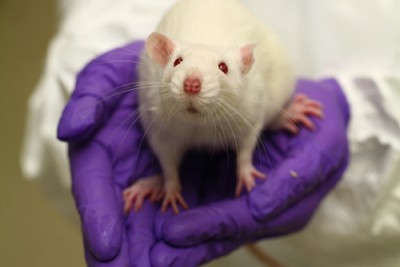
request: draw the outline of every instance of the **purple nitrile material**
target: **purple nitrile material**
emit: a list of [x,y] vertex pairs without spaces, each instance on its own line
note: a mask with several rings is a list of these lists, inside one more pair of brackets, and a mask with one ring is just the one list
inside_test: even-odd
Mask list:
[[348,163],[348,147],[346,132],[349,115],[349,108],[339,85],[332,79],[319,81],[299,80],[295,92],[304,94],[322,103],[324,107],[323,119],[312,118],[317,127],[313,131],[304,129],[296,136],[283,132],[263,132],[261,138],[267,150],[260,145],[254,153],[254,165],[268,175],[267,180],[258,180],[257,186],[250,194],[244,193],[238,198],[234,197],[236,178],[236,166],[234,152],[190,152],[183,161],[180,172],[184,196],[191,208],[175,216],[171,211],[161,214],[159,205],[146,201],[142,210],[124,216],[122,191],[136,179],[160,173],[158,162],[145,140],[143,130],[138,119],[138,98],[133,83],[137,81],[137,64],[144,42],[137,42],[114,50],[96,58],[79,74],[75,90],[60,120],[57,137],[69,142],[69,151],[74,199],[81,217],[86,259],[89,266],[115,267],[120,266],[197,266],[230,252],[248,242],[265,238],[289,234],[305,227],[323,198],[336,184]]

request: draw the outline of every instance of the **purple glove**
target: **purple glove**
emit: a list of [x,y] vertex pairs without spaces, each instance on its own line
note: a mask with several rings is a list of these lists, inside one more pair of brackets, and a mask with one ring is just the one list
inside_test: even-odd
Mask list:
[[183,194],[191,209],[176,216],[169,212],[164,214],[159,212],[159,206],[146,202],[143,209],[137,213],[131,212],[125,219],[123,215],[122,190],[137,178],[151,175],[159,172],[158,164],[143,138],[143,132],[139,123],[131,124],[136,118],[137,99],[135,90],[123,93],[134,87],[122,86],[136,80],[134,71],[143,43],[137,43],[113,51],[94,60],[79,75],[76,89],[62,116],[59,127],[59,138],[70,142],[70,157],[73,181],[73,192],[81,217],[88,266],[196,266],[228,253],[245,243],[267,237],[287,234],[302,229],[309,220],[322,199],[337,182],[348,163],[348,152],[346,129],[349,113],[346,101],[337,83],[333,79],[319,82],[299,81],[296,91],[321,102],[324,107],[324,120],[313,120],[317,127],[314,131],[303,130],[296,136],[280,132],[262,134],[261,138],[268,151],[267,156],[261,148],[254,152],[254,166],[268,174],[268,179],[261,182],[249,195],[233,198],[236,181],[235,158],[224,153],[210,155],[199,152],[191,153],[184,161],[181,171]]
[[[317,130],[311,131],[303,129],[299,135],[294,136],[281,132],[268,133],[264,132],[261,138],[267,149],[267,156],[261,146],[254,153],[255,167],[269,175],[266,180],[260,180],[257,187],[251,192],[238,198],[233,197],[236,170],[234,157],[227,157],[225,153],[219,154],[208,160],[207,171],[199,188],[200,195],[190,195],[191,209],[169,219],[157,218],[156,235],[161,241],[152,250],[151,256],[154,266],[197,266],[230,252],[246,243],[264,238],[288,234],[302,229],[310,219],[321,201],[339,180],[348,163],[348,147],[346,135],[346,129],[349,118],[349,109],[344,96],[335,80],[330,79],[317,82],[302,80],[298,82],[296,93],[301,93],[321,102],[324,108],[324,120],[313,119]],[[191,178],[182,175],[184,181]],[[189,185],[185,188],[193,189]]]
[[123,208],[122,191],[137,177],[144,177],[160,172],[157,161],[149,149],[143,137],[143,132],[138,122],[136,113],[137,101],[132,82],[136,80],[136,74],[135,69],[143,43],[134,43],[127,46],[105,54],[91,62],[78,76],[75,90],[62,115],[58,129],[58,138],[69,142],[69,153],[72,177],[72,190],[81,219],[85,248],[85,256],[89,266],[113,266],[117,267],[132,266],[129,260],[127,231],[123,214]]

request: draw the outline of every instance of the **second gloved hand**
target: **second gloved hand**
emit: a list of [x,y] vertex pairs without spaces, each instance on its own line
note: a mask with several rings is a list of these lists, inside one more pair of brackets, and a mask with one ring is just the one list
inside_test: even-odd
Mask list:
[[265,133],[260,137],[267,151],[260,146],[254,153],[254,165],[269,176],[266,180],[260,180],[256,188],[248,194],[235,199],[233,193],[236,182],[235,158],[224,153],[216,154],[201,161],[205,162],[202,182],[192,182],[183,172],[181,177],[186,185],[183,190],[193,190],[193,186],[198,189],[196,195],[191,195],[191,209],[166,219],[165,215],[156,217],[156,237],[161,240],[152,249],[151,256],[154,266],[197,266],[228,253],[246,243],[265,238],[289,234],[302,229],[306,225],[325,196],[335,185],[341,177],[348,163],[348,146],[346,132],[349,115],[347,103],[339,86],[334,80],[325,80],[318,82],[301,80],[297,85],[297,92],[302,93],[322,103],[324,107],[324,119],[314,121],[317,127],[314,131],[303,130],[296,137],[283,132]]

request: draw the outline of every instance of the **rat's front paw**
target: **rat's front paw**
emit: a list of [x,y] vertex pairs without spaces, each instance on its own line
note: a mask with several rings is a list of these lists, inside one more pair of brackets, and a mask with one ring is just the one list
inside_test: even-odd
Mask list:
[[145,198],[149,196],[152,202],[156,201],[161,200],[164,194],[163,191],[163,178],[159,175],[141,179],[136,182],[128,188],[124,190],[123,194],[123,198],[125,203],[124,212],[127,213],[130,211],[133,205],[135,206],[135,211],[139,211],[142,207]]
[[286,108],[272,126],[273,129],[279,130],[284,129],[296,135],[299,131],[299,124],[304,126],[309,129],[315,129],[314,123],[310,120],[308,116],[313,116],[318,118],[322,118],[323,114],[322,109],[322,105],[318,102],[301,94],[297,94],[294,98],[290,104]]
[[238,178],[235,195],[238,197],[241,193],[244,187],[246,188],[249,193],[254,187],[255,185],[255,178],[264,178],[268,177],[263,173],[257,170],[251,163],[246,163],[248,164],[241,164],[239,165],[238,174]]
[[188,204],[187,204],[182,196],[180,190],[181,192],[180,186],[179,184],[171,183],[166,183],[165,188],[165,194],[161,210],[164,212],[167,210],[170,204],[175,214],[179,214],[178,204],[180,204],[184,209],[188,209]]

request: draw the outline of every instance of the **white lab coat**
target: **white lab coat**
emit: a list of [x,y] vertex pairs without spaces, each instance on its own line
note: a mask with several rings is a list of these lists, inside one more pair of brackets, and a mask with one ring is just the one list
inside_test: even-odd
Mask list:
[[[302,267],[377,267],[400,267],[400,104],[400,20],[400,0],[280,0],[243,0],[246,4],[281,36],[293,58],[297,74],[317,77],[332,76],[338,79],[350,102],[352,116],[349,129],[352,161],[343,179],[324,201],[305,231],[286,237],[262,242],[261,247],[287,266]],[[50,195],[67,213],[74,214],[69,191],[70,180],[65,145],[56,139],[56,126],[63,108],[74,87],[76,73],[91,59],[103,52],[136,39],[143,39],[152,31],[163,13],[175,0],[152,1],[148,0],[89,0],[85,1],[65,0],[60,3],[62,17],[57,35],[50,44],[46,66],[41,79],[29,102],[29,112],[24,149],[22,155],[22,168],[27,178],[36,179],[49,189]],[[244,266],[243,258],[233,255],[224,259],[223,266]]]

